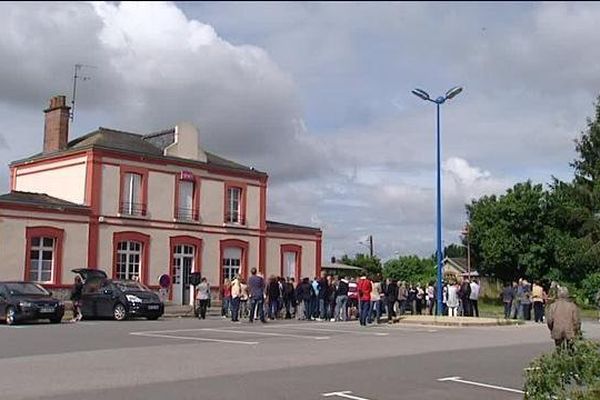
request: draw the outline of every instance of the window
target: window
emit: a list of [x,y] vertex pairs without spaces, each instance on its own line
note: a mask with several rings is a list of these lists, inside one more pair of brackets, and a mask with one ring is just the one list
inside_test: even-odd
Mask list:
[[241,188],[235,187],[229,187],[227,191],[227,203],[226,218],[226,222],[231,223],[243,223],[241,220],[241,196],[242,192]]
[[284,265],[283,270],[284,272],[283,277],[287,278],[290,277],[299,278],[297,277],[296,276],[296,257],[297,253],[295,252],[284,252],[283,258],[284,260]]
[[178,202],[177,219],[183,220],[187,220],[191,221],[196,220],[196,211],[194,206],[194,202],[195,182],[191,181],[183,181],[183,180],[179,182],[179,195]]
[[189,285],[189,274],[194,270],[195,250],[193,246],[185,245],[176,245],[174,249],[173,260],[173,267],[172,276],[174,285],[184,284],[185,285]]
[[222,263],[223,261],[222,270],[222,280],[228,279],[230,280],[234,278],[236,274],[239,274],[240,272],[242,260],[242,249],[237,247],[228,247],[224,249],[223,254]]
[[55,239],[51,237],[32,237],[31,240],[30,259],[29,280],[37,282],[52,282],[52,274],[54,263],[55,243]]
[[122,241],[118,243],[117,251],[116,274],[116,279],[139,279],[141,270],[142,248],[142,243],[134,241]]
[[283,244],[280,249],[281,259],[281,276],[286,278],[291,277],[295,278],[297,280],[301,278],[301,264],[302,248],[300,245],[292,244]]
[[135,173],[125,173],[122,180],[122,199],[120,207],[120,213],[130,215],[145,215],[145,205],[142,200],[142,175]]

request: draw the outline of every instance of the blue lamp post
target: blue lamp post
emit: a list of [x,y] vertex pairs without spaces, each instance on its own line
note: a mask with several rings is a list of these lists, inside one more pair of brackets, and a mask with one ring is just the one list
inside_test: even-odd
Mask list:
[[442,280],[443,276],[442,271],[442,226],[441,203],[441,178],[440,133],[440,106],[448,100],[451,99],[457,95],[463,90],[462,87],[454,87],[446,92],[445,96],[441,96],[435,99],[430,98],[429,94],[423,90],[419,89],[412,90],[412,93],[422,99],[436,104],[437,112],[437,252],[437,308],[436,315],[442,315]]

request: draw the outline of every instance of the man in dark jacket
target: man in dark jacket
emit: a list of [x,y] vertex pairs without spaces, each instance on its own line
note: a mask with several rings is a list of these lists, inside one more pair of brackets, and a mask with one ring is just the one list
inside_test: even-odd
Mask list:
[[266,320],[264,314],[264,304],[265,284],[264,280],[261,276],[257,275],[257,269],[252,267],[251,271],[251,275],[248,281],[248,288],[250,300],[250,306],[251,310],[249,320],[252,323],[254,319],[255,312],[258,310],[258,314],[261,322],[266,323]]
[[388,283],[386,286],[386,291],[385,295],[388,300],[387,309],[388,318],[388,322],[392,322],[392,318],[396,316],[395,310],[395,304],[398,298],[398,288],[397,281],[388,279]]
[[296,289],[296,298],[298,302],[303,305],[304,311],[304,317],[307,321],[311,319],[311,298],[313,294],[313,290],[309,280],[310,279],[305,277]]
[[319,288],[318,296],[319,318],[321,320],[327,320],[327,303],[329,296],[329,282],[328,284],[326,273],[322,270],[321,276],[318,282]]
[[285,315],[285,319],[292,319],[291,311],[294,306],[295,300],[295,289],[293,283],[294,278],[288,277],[284,285],[283,294],[283,300],[286,313]]
[[349,285],[349,278],[345,278],[339,279],[336,291],[336,302],[335,313],[334,317],[336,321],[345,321],[348,319],[347,314],[348,291]]
[[507,282],[504,286],[504,287],[501,294],[501,298],[504,305],[504,313],[505,319],[509,319],[510,317],[514,293],[512,286],[510,282]]
[[472,316],[471,311],[470,296],[471,292],[470,283],[468,279],[464,278],[460,286],[459,296],[462,306],[462,316]]

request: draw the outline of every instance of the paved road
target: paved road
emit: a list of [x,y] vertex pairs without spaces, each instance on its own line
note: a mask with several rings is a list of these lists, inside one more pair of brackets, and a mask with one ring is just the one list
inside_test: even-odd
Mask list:
[[[287,399],[291,400],[342,399],[366,400],[427,399],[470,399],[509,400],[522,398],[516,391],[522,386],[522,371],[533,357],[552,349],[547,330],[543,325],[484,328],[444,328],[390,325],[361,328],[357,323],[277,322],[266,324],[234,324],[220,320],[175,319],[155,321],[93,321],[76,324],[7,326],[0,325],[0,389],[1,399],[129,399],[159,400],[168,399]],[[584,326],[589,336],[600,338],[600,325],[591,324]],[[459,380],[438,381],[438,379],[459,376]],[[499,388],[474,386],[473,383],[494,386]]]

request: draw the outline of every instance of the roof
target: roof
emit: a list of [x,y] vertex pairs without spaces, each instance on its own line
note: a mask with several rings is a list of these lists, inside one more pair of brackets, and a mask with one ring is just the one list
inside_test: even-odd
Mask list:
[[207,162],[198,161],[170,156],[165,156],[163,150],[174,140],[173,129],[170,129],[145,135],[102,127],[98,129],[83,136],[70,141],[67,146],[67,150],[51,153],[38,153],[30,157],[12,162],[11,165],[16,164],[20,164],[34,161],[59,154],[73,152],[93,148],[113,150],[134,154],[154,157],[166,160],[178,160],[205,166],[213,166],[232,170],[243,171],[247,173],[264,176],[265,173],[216,155],[207,151]]
[[313,234],[321,234],[321,229],[313,227],[298,225],[266,220],[268,230],[286,232],[292,233]]
[[41,193],[36,193],[16,191],[11,192],[6,194],[0,195],[0,203],[9,204],[27,205],[56,210],[68,210],[87,211],[90,209],[86,206],[70,202]]
[[469,271],[468,260],[465,258],[454,258],[446,257],[443,261],[444,264],[448,263],[458,271],[461,275],[465,276],[469,275],[474,276],[479,276],[478,271],[471,269],[470,273]]
[[348,270],[361,271],[364,269],[363,268],[355,266],[345,264],[337,262],[333,263],[323,263],[321,267],[322,269],[333,270]]

